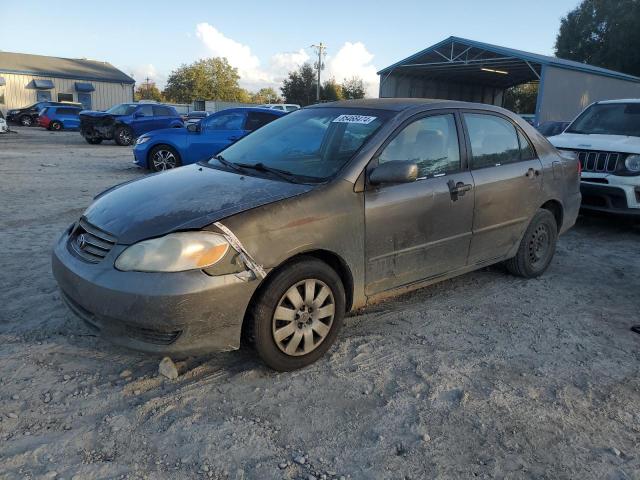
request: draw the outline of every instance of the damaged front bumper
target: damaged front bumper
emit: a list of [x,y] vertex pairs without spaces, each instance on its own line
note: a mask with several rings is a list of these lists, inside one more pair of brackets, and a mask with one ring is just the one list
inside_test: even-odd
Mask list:
[[80,115],[80,132],[83,137],[93,139],[103,139],[110,140],[114,139],[115,121],[112,117],[100,117],[96,118]]
[[52,270],[61,290],[63,298],[72,311],[103,337],[116,344],[148,353],[181,355],[198,355],[213,352],[239,349],[242,323],[252,295],[260,282],[253,275],[235,274],[211,276],[199,270],[171,273],[122,272],[115,269],[114,261],[127,246],[116,245],[103,260],[96,264],[89,263],[78,258],[68,249],[68,232],[63,235],[55,246],[52,257]]

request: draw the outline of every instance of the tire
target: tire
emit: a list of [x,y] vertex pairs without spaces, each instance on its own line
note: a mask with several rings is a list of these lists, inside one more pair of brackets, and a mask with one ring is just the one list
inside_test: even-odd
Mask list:
[[133,131],[129,127],[125,126],[120,126],[115,128],[114,137],[116,143],[121,146],[128,146],[132,144],[134,139]]
[[58,131],[62,130],[63,126],[62,123],[57,121],[53,121],[49,126],[49,129],[54,131]]
[[534,278],[543,274],[547,269],[552,259],[555,252],[558,233],[556,220],[553,214],[549,210],[539,209],[534,216],[522,239],[516,256],[506,261],[505,265],[508,271],[514,275],[526,278]]
[[29,127],[33,125],[33,120],[31,116],[27,115],[23,115],[21,116],[20,116],[18,121],[21,126]]
[[102,143],[103,139],[102,138],[90,137],[84,137],[87,143],[91,144],[92,145],[96,145]]
[[[343,322],[345,311],[345,296],[344,287],[338,274],[325,263],[312,257],[301,257],[270,278],[255,303],[247,319],[250,323],[249,336],[253,343],[257,352],[266,365],[277,371],[290,371],[302,368],[314,362],[324,355],[334,342]],[[277,341],[277,333],[282,337]],[[298,292],[297,298],[293,290]]]
[[158,172],[179,167],[181,164],[181,158],[177,151],[173,148],[167,145],[158,145],[151,149],[148,155],[148,162],[149,169],[155,172]]

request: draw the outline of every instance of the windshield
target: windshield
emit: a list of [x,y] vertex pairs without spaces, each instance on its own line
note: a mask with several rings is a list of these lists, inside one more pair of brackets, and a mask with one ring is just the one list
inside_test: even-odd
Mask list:
[[136,104],[120,104],[114,106],[106,111],[106,113],[117,115],[131,115],[137,106]]
[[568,128],[564,133],[593,134],[618,135],[631,136],[640,136],[640,103],[605,103],[601,104],[595,104],[586,109]]
[[[280,118],[260,128],[253,133],[225,149],[221,154],[226,161],[246,165],[261,165],[313,181],[322,181],[335,175],[353,156],[393,113],[381,110],[350,109],[325,107],[319,108],[302,109]],[[212,158],[211,163],[217,162]]]

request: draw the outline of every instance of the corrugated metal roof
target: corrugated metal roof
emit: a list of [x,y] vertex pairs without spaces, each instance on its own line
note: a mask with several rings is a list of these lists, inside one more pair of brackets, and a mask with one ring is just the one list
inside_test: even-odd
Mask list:
[[432,53],[437,49],[441,47],[452,43],[480,49],[497,54],[511,57],[538,64],[579,71],[627,80],[635,82],[640,82],[640,78],[634,76],[611,70],[579,62],[538,54],[523,51],[506,47],[498,46],[482,42],[452,36],[440,42],[400,61],[379,71],[378,74],[384,74],[409,62],[416,62],[423,56]]
[[109,63],[84,59],[75,59],[16,53],[0,51],[0,72],[47,76],[51,77],[123,83],[132,84],[136,81]]

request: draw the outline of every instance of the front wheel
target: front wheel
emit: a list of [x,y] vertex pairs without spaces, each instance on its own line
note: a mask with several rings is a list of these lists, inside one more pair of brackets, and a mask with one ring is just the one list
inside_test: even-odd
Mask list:
[[57,121],[53,121],[53,123],[52,121],[49,127],[51,129],[49,130],[58,131],[62,130],[62,125],[61,123]]
[[341,327],[345,312],[345,296],[344,287],[338,274],[324,262],[311,257],[303,257],[276,274],[268,283],[255,304],[250,316],[252,337],[255,347],[262,360],[270,367],[279,371],[290,371],[304,367],[318,360],[332,345]]
[[180,157],[176,150],[166,145],[158,145],[149,152],[149,168],[153,171],[158,172],[179,167],[181,164]]
[[133,131],[129,127],[125,126],[117,127],[114,133],[115,142],[121,146],[128,146],[132,144],[134,138]]
[[28,127],[32,126],[33,122],[33,120],[31,116],[27,115],[24,115],[20,117],[19,120],[20,125],[27,127]]
[[555,217],[547,210],[541,209],[536,212],[522,239],[516,256],[506,261],[505,264],[510,273],[526,278],[534,278],[543,274],[549,266],[555,252],[558,233],[558,229]]

